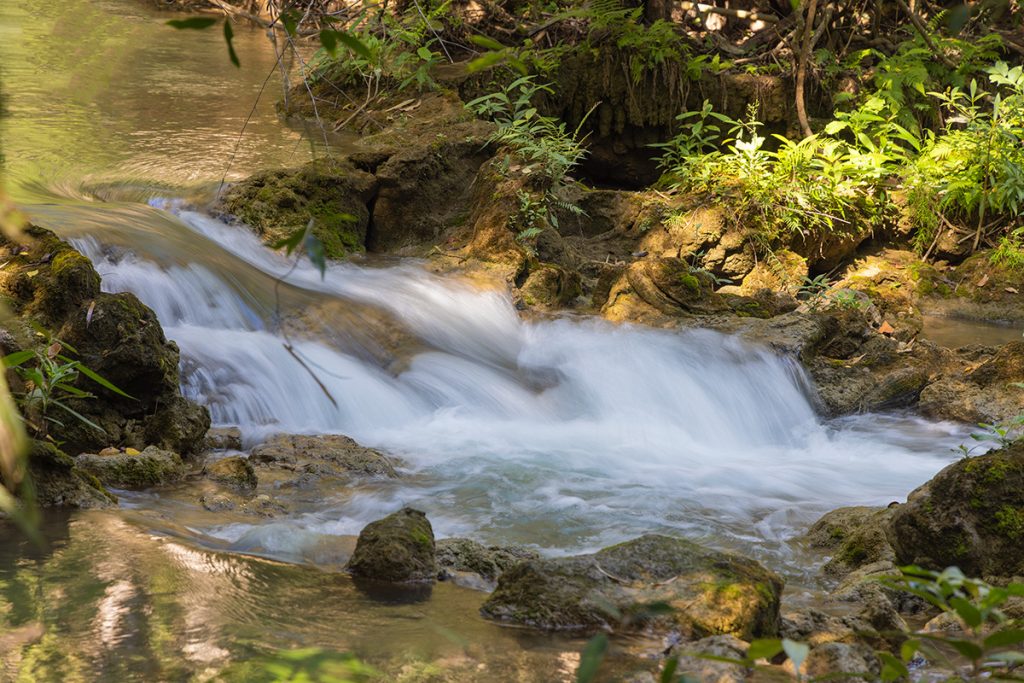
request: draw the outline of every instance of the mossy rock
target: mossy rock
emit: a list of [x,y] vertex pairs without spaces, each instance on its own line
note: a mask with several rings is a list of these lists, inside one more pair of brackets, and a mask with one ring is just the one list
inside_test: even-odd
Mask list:
[[178,454],[151,446],[134,456],[124,452],[116,455],[81,454],[75,459],[76,465],[83,470],[93,475],[105,485],[125,489],[143,489],[175,482],[181,480],[187,472],[186,467]]
[[888,508],[848,507],[837,509],[826,514],[813,525],[805,536],[811,547],[831,551],[831,556],[823,568],[826,574],[835,577],[842,577],[863,566],[880,561],[892,561],[896,558],[885,532],[892,511]]
[[540,558],[536,552],[520,546],[486,546],[470,539],[460,538],[447,538],[436,542],[436,554],[438,567],[442,570],[458,572],[470,572],[478,575],[486,581],[496,581],[501,574],[520,562],[527,560]]
[[895,508],[889,530],[899,563],[916,564],[935,569],[956,565],[969,575],[1010,577],[1024,574],[1024,443],[1018,443],[984,455],[963,459],[947,467],[926,484],[911,493],[906,504]]
[[28,467],[37,502],[43,507],[100,508],[110,507],[117,504],[117,498],[105,489],[96,477],[76,465],[76,461],[50,442],[33,441],[28,460]]
[[[494,593],[481,609],[486,617],[543,629],[581,632],[678,631],[690,639],[729,633],[745,640],[776,635],[779,624],[779,601],[783,580],[751,559],[707,549],[686,540],[659,535],[648,535],[587,555],[524,561],[503,574]],[[668,615],[651,615],[645,607],[653,603],[666,603],[672,608]]]
[[376,192],[376,181],[373,176],[346,163],[335,161],[314,161],[298,169],[263,171],[234,185],[224,194],[219,208],[254,229],[268,244],[272,244],[303,228],[313,220],[313,234],[322,242],[326,257],[336,259],[364,251],[369,215],[367,204]]
[[434,535],[430,522],[422,511],[407,507],[383,519],[370,523],[360,532],[354,553],[346,568],[351,574],[363,578],[394,583],[422,583],[433,582],[437,575]]
[[208,463],[204,469],[204,473],[208,479],[240,490],[251,491],[257,487],[258,479],[254,469],[248,458],[239,456],[230,456]]
[[312,474],[334,476],[364,476],[393,478],[398,476],[393,460],[376,449],[364,447],[345,435],[328,435],[314,436],[287,434],[278,434],[252,449],[250,457],[252,463],[258,467],[265,466],[301,471]]

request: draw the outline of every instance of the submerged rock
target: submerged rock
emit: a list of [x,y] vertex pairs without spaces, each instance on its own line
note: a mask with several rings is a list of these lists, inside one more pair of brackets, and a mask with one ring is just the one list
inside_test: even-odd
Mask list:
[[[545,629],[590,632],[602,630],[635,631],[653,623],[667,629],[680,631],[689,639],[718,634],[731,634],[747,640],[777,634],[779,619],[779,596],[784,582],[777,575],[748,558],[707,549],[688,541],[659,535],[647,535],[588,555],[530,560],[518,564],[501,576],[496,590],[482,608],[484,616]],[[669,615],[648,615],[646,605],[665,602],[673,609]]]
[[347,566],[349,572],[358,577],[395,583],[429,583],[434,581],[437,575],[437,563],[435,557],[435,542],[431,525],[424,512],[407,507],[383,519],[370,523],[360,532],[354,553]]
[[1007,577],[1024,574],[1024,443],[1019,442],[988,454],[963,459],[945,468],[930,481],[910,494],[907,503],[895,509],[890,527],[890,534],[899,562],[939,569],[955,565],[969,575]]
[[521,561],[540,558],[537,552],[518,546],[485,546],[473,540],[462,538],[448,538],[436,541],[436,553],[437,563],[440,570],[440,577],[445,578],[455,572],[468,572],[479,576],[484,582],[493,583],[507,570]]
[[207,478],[213,481],[242,490],[255,490],[258,484],[258,479],[253,467],[248,458],[237,456],[231,456],[211,462],[203,470]]
[[812,648],[803,666],[803,674],[815,680],[837,677],[843,680],[859,681],[877,681],[881,668],[880,662],[871,646],[860,643],[829,642]]
[[333,476],[371,476],[393,478],[398,476],[392,460],[379,451],[361,446],[349,437],[342,435],[331,435],[313,436],[286,434],[279,434],[253,449],[249,460],[256,466],[269,466],[307,474]]
[[150,446],[138,454],[119,453],[115,455],[81,454],[75,460],[78,467],[93,475],[105,485],[116,488],[131,489],[143,489],[179,481],[185,476],[187,468],[177,453]]

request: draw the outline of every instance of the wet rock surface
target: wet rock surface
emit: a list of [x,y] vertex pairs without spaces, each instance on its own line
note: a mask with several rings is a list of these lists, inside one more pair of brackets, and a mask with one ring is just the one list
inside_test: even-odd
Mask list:
[[176,482],[184,478],[187,472],[187,467],[177,453],[150,446],[138,453],[96,454],[82,454],[75,458],[76,466],[93,475],[106,486],[127,489],[144,489]]
[[491,587],[503,573],[524,560],[539,559],[538,553],[522,546],[486,546],[473,540],[462,538],[447,538],[436,541],[436,557],[441,579],[452,578],[457,580],[460,573],[470,573],[481,578],[483,587]]
[[250,455],[250,462],[257,468],[271,468],[293,472],[296,478],[306,475],[317,477],[327,476],[342,477],[362,476],[394,478],[398,476],[395,466],[396,460],[374,449],[361,446],[349,437],[341,435],[308,436],[302,435],[280,434],[253,448]]
[[370,523],[360,532],[355,551],[347,566],[348,572],[357,577],[392,583],[432,583],[437,577],[437,562],[435,556],[435,544],[432,526],[423,512],[407,507],[383,519]]
[[228,456],[208,463],[204,468],[204,474],[210,480],[238,490],[247,491],[255,490],[258,484],[258,479],[255,471],[249,459],[241,456]]
[[[746,639],[776,634],[782,579],[750,559],[705,549],[685,540],[659,535],[647,535],[589,555],[531,560],[520,563],[502,575],[495,591],[481,609],[486,617],[543,629],[588,632],[607,630],[626,632],[657,626],[664,630],[677,630],[689,638],[728,633]],[[670,615],[653,617],[644,613],[644,605],[663,601],[673,608]]]
[[969,575],[1006,577],[1024,574],[1024,443],[1017,443],[983,455],[963,459],[947,467],[927,483],[910,494],[906,503],[893,510],[890,533],[898,561],[939,570],[955,564]]

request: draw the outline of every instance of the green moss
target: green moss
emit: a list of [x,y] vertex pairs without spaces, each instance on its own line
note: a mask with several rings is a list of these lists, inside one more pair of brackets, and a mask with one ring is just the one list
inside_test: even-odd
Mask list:
[[1005,503],[995,514],[996,524],[997,530],[1004,534],[1009,538],[1016,541],[1024,539],[1024,509],[1014,507]]
[[681,273],[679,276],[679,281],[684,287],[692,292],[696,293],[700,291],[700,282],[698,278],[692,274],[688,273]]

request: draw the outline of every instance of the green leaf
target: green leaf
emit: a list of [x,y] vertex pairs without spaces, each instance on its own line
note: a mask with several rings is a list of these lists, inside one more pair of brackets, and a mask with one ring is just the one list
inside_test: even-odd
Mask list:
[[104,429],[76,411],[59,401],[53,401],[52,403],[64,410],[86,425],[93,428],[102,433],[106,433]]
[[783,639],[781,644],[783,649],[792,663],[794,668],[794,672],[798,675],[801,666],[808,656],[810,650],[809,645],[788,639]]
[[331,29],[323,29],[320,33],[320,41],[325,50],[333,56],[336,56],[337,46],[340,44],[345,46],[354,53],[368,61],[372,61],[372,55],[370,49],[360,40],[350,33],[341,30]]
[[608,636],[602,633],[597,635],[590,639],[581,654],[580,663],[577,670],[576,683],[589,683],[595,680],[606,653],[608,646]]
[[233,35],[233,30],[229,20],[225,19],[223,28],[224,36],[227,45],[230,61],[238,68],[240,68],[240,61],[234,48],[232,43]]
[[989,636],[984,639],[983,645],[985,649],[990,649],[1024,643],[1024,629],[1008,629],[998,631]]
[[293,9],[289,9],[282,12],[279,18],[289,36],[294,36],[296,32],[301,16],[299,12]]
[[881,680],[886,683],[892,683],[901,679],[909,676],[909,669],[905,664],[890,653],[884,651],[880,651],[876,654],[882,663]]
[[326,265],[326,258],[324,248],[322,243],[311,230],[306,233],[304,243],[304,247],[310,260],[319,271],[322,279],[325,277]]
[[174,28],[180,30],[184,29],[197,30],[207,29],[214,25],[218,19],[207,17],[190,17],[192,18],[170,20],[164,23]]
[[751,642],[746,656],[748,660],[753,661],[760,659],[771,659],[783,651],[783,644],[781,640],[777,639],[758,639]]
[[972,628],[976,628],[982,624],[982,616],[980,611],[966,599],[961,597],[953,597],[948,601],[954,609],[956,613],[966,624]]
[[674,676],[679,664],[678,658],[673,656],[666,661],[659,678],[660,683],[675,683]]
[[947,643],[955,649],[962,655],[968,659],[974,661],[982,658],[984,653],[981,647],[975,643],[967,640],[957,639],[945,639],[943,642]]
[[488,69],[505,60],[505,55],[499,52],[490,52],[470,61],[467,66],[468,73],[474,73]]
[[434,53],[426,46],[421,46],[415,51],[422,61],[430,61],[434,58]]
[[35,357],[35,352],[30,350],[11,353],[2,358],[3,365],[8,368],[16,367],[28,360]]
[[505,46],[495,40],[483,35],[473,35],[469,37],[469,41],[478,46],[488,50],[497,51],[505,50]]
[[912,660],[919,650],[921,645],[920,641],[913,639],[909,639],[902,644],[900,651],[901,657],[905,663]]
[[[134,398],[94,371],[79,363],[76,369],[90,379],[107,389],[115,393],[130,399],[135,400]],[[57,356],[61,360],[66,362],[70,360],[63,356]]]
[[287,236],[272,243],[270,247],[275,250],[285,248],[288,255],[291,255],[294,251],[303,241],[307,228],[303,227],[296,230]]

